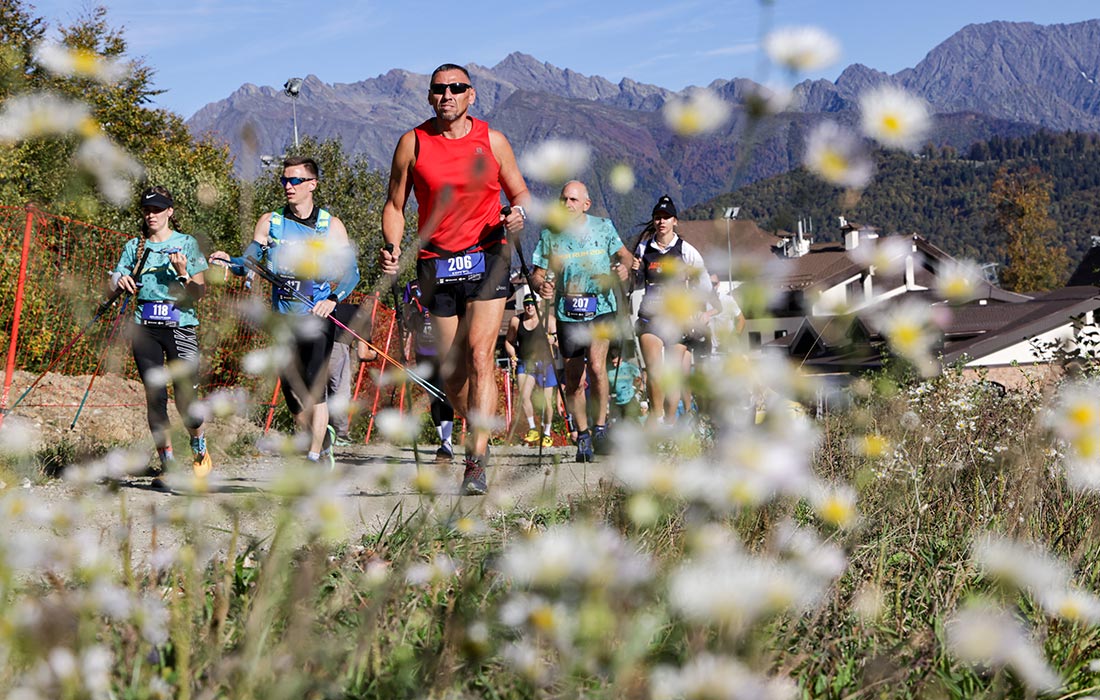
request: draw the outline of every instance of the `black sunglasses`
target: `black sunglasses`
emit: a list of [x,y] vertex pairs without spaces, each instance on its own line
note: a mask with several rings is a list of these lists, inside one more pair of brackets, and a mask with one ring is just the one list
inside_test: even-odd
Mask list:
[[444,95],[448,87],[453,95],[462,94],[474,86],[467,83],[456,82],[454,83],[431,83],[430,90],[433,95]]
[[293,186],[297,186],[305,182],[318,179],[314,177],[288,177],[282,176],[280,178],[280,182],[284,187],[288,184]]

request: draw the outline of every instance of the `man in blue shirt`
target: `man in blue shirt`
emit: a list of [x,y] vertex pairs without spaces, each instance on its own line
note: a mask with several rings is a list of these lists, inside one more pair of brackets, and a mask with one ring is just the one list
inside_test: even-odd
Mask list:
[[339,219],[315,204],[313,194],[319,179],[319,167],[311,157],[293,156],[285,159],[281,180],[287,204],[279,210],[262,215],[254,228],[254,237],[241,258],[231,258],[222,250],[210,255],[210,262],[228,266],[234,274],[245,275],[245,258],[279,276],[284,281],[271,287],[272,310],[284,316],[293,332],[292,360],[281,376],[284,399],[298,426],[311,436],[306,458],[317,463],[323,455],[329,467],[334,467],[332,447],[336,433],[328,424],[328,408],[325,395],[329,363],[337,328],[329,318],[338,303],[347,299],[359,281],[357,258],[344,225]]
[[[593,461],[595,451],[605,455],[609,450],[606,427],[609,395],[609,388],[605,364],[610,341],[616,334],[616,287],[627,279],[633,260],[610,220],[586,214],[592,204],[586,186],[578,181],[569,181],[562,189],[560,201],[567,214],[567,223],[561,231],[543,229],[532,258],[534,267],[529,284],[544,298],[555,300],[559,347],[565,362],[565,390],[578,429],[576,461],[581,462]],[[585,374],[595,406],[595,425],[589,433],[585,389]]]

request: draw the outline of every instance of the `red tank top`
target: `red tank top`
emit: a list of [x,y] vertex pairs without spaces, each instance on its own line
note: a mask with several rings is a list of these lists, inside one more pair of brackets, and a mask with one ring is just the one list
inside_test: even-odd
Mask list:
[[[426,130],[428,122],[414,129],[418,147],[418,155],[412,172],[414,192],[417,200],[421,235],[430,230],[428,241],[432,247],[458,253],[480,243],[489,244],[496,241],[485,241],[491,229],[499,225],[501,204],[500,199],[499,164],[492,153],[487,122],[471,118],[471,131],[461,139],[449,139]],[[436,252],[421,248],[420,258],[438,257]]]

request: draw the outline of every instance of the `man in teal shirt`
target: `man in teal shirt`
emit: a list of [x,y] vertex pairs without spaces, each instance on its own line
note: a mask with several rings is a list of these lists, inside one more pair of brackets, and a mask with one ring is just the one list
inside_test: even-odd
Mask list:
[[[605,455],[609,449],[606,429],[609,395],[606,360],[610,342],[616,331],[615,316],[617,309],[615,288],[627,279],[633,258],[609,220],[586,214],[591,204],[586,186],[578,181],[569,181],[562,189],[560,201],[567,213],[567,223],[560,232],[544,229],[532,257],[534,269],[529,283],[542,297],[555,300],[559,347],[565,362],[565,391],[578,429],[576,461],[581,462],[593,461],[596,450]],[[585,391],[586,368],[596,413],[594,429],[589,433]]]

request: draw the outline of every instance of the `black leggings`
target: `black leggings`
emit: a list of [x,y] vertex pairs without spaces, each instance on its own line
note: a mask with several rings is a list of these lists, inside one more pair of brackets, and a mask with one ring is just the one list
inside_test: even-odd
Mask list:
[[185,425],[192,430],[204,424],[202,418],[193,416],[189,410],[196,394],[199,363],[199,356],[196,327],[163,327],[134,324],[132,336],[133,356],[146,393],[148,423],[156,445],[161,448],[168,444],[167,432],[169,424],[167,409],[168,394],[167,385],[168,375],[149,377],[151,371],[159,369],[163,370],[169,364],[180,364],[167,370],[172,375],[176,407]]
[[[316,319],[322,322],[319,333],[308,318],[306,322],[294,327],[294,335],[291,347],[291,362],[282,376],[282,390],[287,407],[291,414],[296,416],[302,412],[304,408],[325,402],[325,391],[328,379],[328,365],[333,348],[336,326],[330,319]],[[305,325],[308,329],[302,329],[300,325]]]
[[[418,366],[427,366],[429,370],[428,375],[422,378],[442,390],[443,386],[439,360],[436,355],[423,355],[416,352],[416,361]],[[433,423],[437,427],[441,425],[442,421],[454,421],[454,409],[446,399],[433,396],[430,402],[430,411]]]

